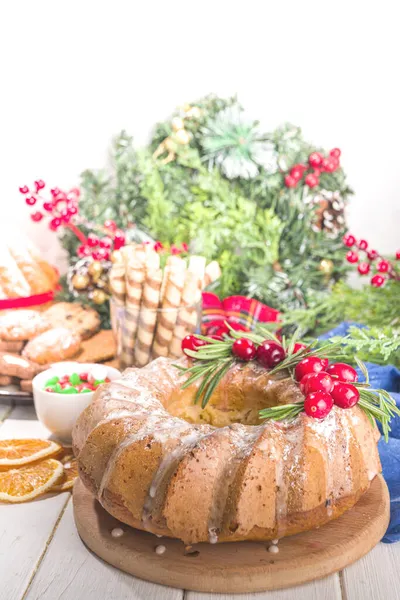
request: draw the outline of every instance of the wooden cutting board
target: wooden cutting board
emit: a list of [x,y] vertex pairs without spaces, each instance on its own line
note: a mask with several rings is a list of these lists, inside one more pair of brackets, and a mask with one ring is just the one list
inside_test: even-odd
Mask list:
[[[139,578],[168,586],[204,592],[235,593],[254,592],[289,587],[323,577],[342,569],[362,557],[378,543],[386,531],[389,520],[389,493],[384,479],[379,475],[373,481],[369,490],[355,506],[339,518],[318,529],[282,539],[279,543],[279,554],[268,553],[268,543],[250,542],[193,545],[188,554],[183,543],[175,539],[162,538],[131,528],[109,515],[78,480],[75,485],[73,495],[75,520],[80,537],[90,549],[108,563]],[[124,534],[117,539],[111,535],[113,528],[123,528]],[[154,549],[161,544],[166,547],[165,553],[159,556]]]

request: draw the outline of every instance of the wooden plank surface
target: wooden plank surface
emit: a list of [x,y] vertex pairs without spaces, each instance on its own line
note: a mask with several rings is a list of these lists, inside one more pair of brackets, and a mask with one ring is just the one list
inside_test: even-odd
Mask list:
[[378,544],[370,553],[360,560],[345,569],[342,574],[344,586],[348,600],[400,600],[400,542],[392,544]]
[[275,591],[235,595],[192,592],[186,592],[185,600],[342,600],[341,588],[340,587],[339,575],[335,574],[318,581],[283,590],[277,590]]
[[[57,495],[45,497],[29,503],[19,504],[0,504],[0,600],[18,600],[22,597],[25,590],[47,545],[60,514],[70,497],[70,492]],[[0,428],[0,439],[20,437],[38,437],[47,436],[47,432],[36,419],[33,407],[17,407],[12,410],[9,418],[5,420]]]
[[52,541],[26,596],[26,600],[112,600],[183,600],[183,591],[164,587],[134,578],[108,565],[89,551],[80,539],[75,526],[73,515],[72,502],[69,503]]
[[[81,541],[76,531],[69,493],[46,498],[22,505],[0,505],[0,600],[125,600],[335,600],[400,600],[400,543],[391,545],[379,544],[366,556],[340,573],[312,583],[284,590],[263,593],[234,595],[185,592],[145,582],[125,574],[106,564],[90,552]],[[0,438],[19,437],[47,437],[48,431],[37,422],[33,406],[18,406],[14,408],[0,402]]]

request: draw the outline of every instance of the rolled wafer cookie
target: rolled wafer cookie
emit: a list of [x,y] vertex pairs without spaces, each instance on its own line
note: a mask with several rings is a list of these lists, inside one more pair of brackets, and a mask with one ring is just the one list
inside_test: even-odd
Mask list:
[[205,288],[212,283],[221,277],[221,271],[219,263],[216,261],[211,261],[205,268],[205,272],[203,282],[203,288]]
[[126,285],[125,280],[125,264],[118,262],[119,263],[114,263],[111,269],[109,279],[111,292],[115,303],[117,306],[121,306],[125,304]]
[[146,365],[149,361],[151,354],[151,350],[157,319],[157,309],[159,305],[160,292],[162,281],[162,269],[147,273],[143,291],[143,295],[139,318],[138,328],[134,350],[134,357],[135,365],[140,367]]
[[178,269],[169,271],[168,280],[162,305],[162,309],[159,313],[156,334],[153,346],[153,359],[162,356],[168,356],[168,349],[173,336],[173,332],[175,327],[178,311],[181,303],[181,299],[184,286],[185,273],[184,270]]
[[145,268],[143,264],[137,263],[132,259],[126,268],[126,303],[121,335],[121,362],[125,368],[134,364],[134,352],[133,352],[138,324],[139,314],[143,291],[143,287],[145,279]]
[[197,274],[187,270],[185,278],[185,282],[182,294],[181,305],[177,317],[172,339],[169,348],[169,355],[177,357],[182,355],[181,345],[183,340],[186,335],[193,333],[196,329],[198,317],[196,303],[200,298],[200,293],[198,287],[198,278]]

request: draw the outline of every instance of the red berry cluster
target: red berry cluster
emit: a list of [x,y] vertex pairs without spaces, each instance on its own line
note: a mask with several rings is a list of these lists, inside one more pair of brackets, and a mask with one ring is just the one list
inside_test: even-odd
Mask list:
[[327,359],[315,357],[304,358],[295,368],[295,378],[299,383],[300,389],[305,396],[304,409],[307,415],[314,418],[321,419],[325,418],[332,409],[334,404],[344,409],[353,407],[359,400],[359,392],[357,388],[351,384],[357,381],[357,374],[354,368],[344,363],[336,363],[329,365]]
[[308,161],[308,165],[304,164],[294,164],[284,179],[286,187],[293,188],[297,186],[304,176],[304,182],[308,187],[313,188],[319,184],[319,177],[322,172],[332,173],[340,167],[340,158],[341,152],[339,148],[335,148],[330,151],[328,156],[324,157],[320,152],[312,152],[309,156]]
[[[369,244],[364,238],[357,241],[354,235],[347,233],[343,238],[344,245],[349,248],[355,248],[348,251],[346,255],[346,260],[352,264],[357,264],[358,273],[363,276],[372,273],[370,282],[373,287],[381,287],[387,279],[400,279],[396,273],[392,263],[385,259],[375,250],[369,248]],[[396,260],[400,260],[400,249],[396,253]]]
[[[170,248],[166,247],[159,241],[158,241],[156,242],[155,242],[153,247],[155,251],[161,254],[170,252],[173,255],[179,255],[183,253],[187,253],[189,249],[188,244],[184,243],[183,243],[179,246],[172,244]],[[146,244],[151,242],[145,242]]]
[[122,230],[118,229],[116,223],[111,220],[107,220],[104,224],[103,228],[108,235],[101,237],[91,232],[87,237],[85,242],[78,247],[77,253],[80,258],[83,258],[91,256],[94,260],[109,260],[112,250],[118,250],[124,246],[126,241],[125,234]]
[[52,188],[50,191],[51,199],[42,198],[41,191],[47,186],[43,180],[36,180],[32,191],[25,185],[19,188],[20,193],[25,196],[25,202],[28,206],[37,208],[39,202],[41,205],[41,210],[36,210],[30,215],[33,222],[40,222],[46,214],[49,218],[49,228],[53,231],[57,231],[60,226],[69,224],[71,220],[78,212],[78,203],[80,192],[78,188],[73,188],[66,193],[58,188]]
[[[304,410],[308,416],[318,419],[323,419],[329,414],[334,404],[344,409],[353,407],[358,401],[360,396],[358,390],[352,383],[356,382],[358,378],[357,373],[353,367],[344,363],[334,363],[329,365],[328,359],[314,356],[310,356],[300,361],[295,367],[294,374],[301,391],[305,395]],[[241,361],[247,361],[256,360],[259,364],[268,369],[273,369],[287,357],[282,345],[272,340],[265,340],[257,346],[252,340],[243,337],[235,340],[232,345],[232,354]],[[182,342],[182,349],[185,354],[187,349],[195,352],[198,348],[207,344],[207,342],[198,338],[194,335],[187,335]],[[294,353],[304,350],[307,346],[299,343],[294,346]],[[216,336],[211,336],[217,339],[223,339]]]

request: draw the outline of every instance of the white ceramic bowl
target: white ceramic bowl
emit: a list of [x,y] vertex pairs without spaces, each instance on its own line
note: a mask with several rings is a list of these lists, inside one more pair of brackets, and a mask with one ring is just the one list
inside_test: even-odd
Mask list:
[[51,377],[56,376],[70,375],[75,372],[79,374],[90,371],[95,367],[103,367],[106,371],[106,376],[111,380],[117,379],[120,375],[119,371],[113,367],[109,367],[92,363],[60,362],[55,364],[47,370],[42,372],[35,377],[32,382],[33,388],[34,403],[38,419],[61,441],[70,443],[74,424],[81,413],[91,402],[95,392],[91,392],[80,394],[64,394],[48,392],[43,389],[46,383]]

